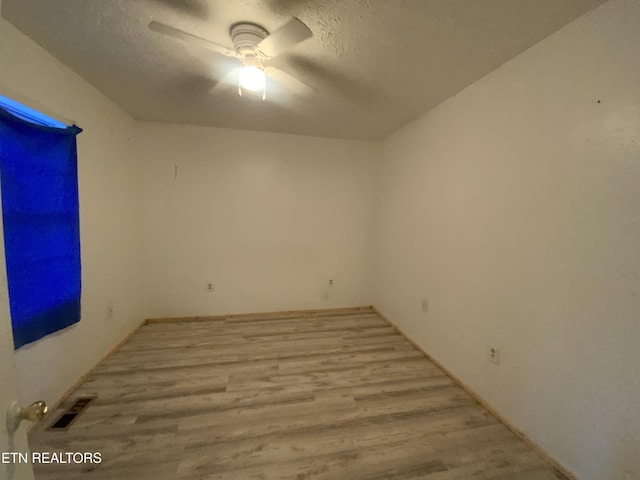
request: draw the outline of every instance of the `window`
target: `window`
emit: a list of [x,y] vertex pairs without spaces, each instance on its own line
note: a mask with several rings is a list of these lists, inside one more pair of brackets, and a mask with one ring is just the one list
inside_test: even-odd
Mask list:
[[82,130],[74,125],[70,127],[5,97],[0,97],[0,184],[9,300],[15,349],[80,321],[81,283],[76,135]]

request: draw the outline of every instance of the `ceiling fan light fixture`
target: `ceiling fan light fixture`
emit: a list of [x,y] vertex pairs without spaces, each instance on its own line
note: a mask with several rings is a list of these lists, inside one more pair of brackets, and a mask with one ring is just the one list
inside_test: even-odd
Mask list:
[[241,89],[245,89],[254,92],[264,92],[266,80],[264,71],[260,68],[255,66],[244,66],[240,72],[240,78],[239,85]]
[[302,21],[295,17],[290,17],[284,24],[271,33],[261,26],[250,22],[239,22],[232,25],[229,32],[233,46],[233,51],[228,47],[160,22],[154,21],[149,22],[149,30],[194,45],[208,49],[220,54],[233,58],[241,64],[227,72],[215,85],[212,91],[219,86],[238,84],[238,94],[243,97],[243,92],[252,93],[266,101],[266,75],[270,76],[270,86],[273,81],[281,83],[298,94],[300,90],[309,91],[310,87],[291,75],[273,66],[262,67],[266,62],[283,53],[312,36],[312,32]]

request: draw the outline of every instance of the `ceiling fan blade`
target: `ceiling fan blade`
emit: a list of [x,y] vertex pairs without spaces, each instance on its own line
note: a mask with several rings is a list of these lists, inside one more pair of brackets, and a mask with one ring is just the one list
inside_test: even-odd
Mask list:
[[275,67],[269,66],[264,68],[266,75],[280,85],[297,94],[303,96],[309,95],[315,91],[313,87],[293,76]]
[[297,44],[309,38],[313,35],[310,29],[301,21],[295,17],[291,17],[289,21],[269,35],[258,44],[257,48],[268,57],[274,57],[288,50]]
[[159,22],[153,21],[149,25],[149,29],[154,32],[165,35],[183,41],[187,43],[205,48],[227,56],[235,56],[236,53],[223,46],[211,41]]
[[325,62],[300,54],[294,53],[286,57],[287,67],[296,72],[300,72],[307,78],[313,78],[317,85],[324,90],[326,86],[346,101],[365,109],[388,108],[394,105],[385,93],[370,85],[365,81],[342,72]]
[[307,7],[313,7],[314,11],[324,5],[316,5],[321,2],[310,0],[267,0],[268,8],[277,15],[282,15],[286,16],[293,15],[304,10]]
[[157,3],[160,3],[176,11],[201,19],[205,19],[209,18],[209,6],[206,2],[206,0],[151,0]]
[[226,87],[238,87],[239,83],[239,75],[241,68],[237,67],[231,70],[222,77],[209,91],[209,93],[213,94],[217,93],[222,90]]

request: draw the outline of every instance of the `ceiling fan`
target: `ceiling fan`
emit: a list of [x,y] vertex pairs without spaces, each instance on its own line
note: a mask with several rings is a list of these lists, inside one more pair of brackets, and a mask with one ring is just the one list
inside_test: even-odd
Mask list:
[[295,77],[275,67],[268,65],[269,60],[285,52],[313,35],[310,29],[296,17],[291,17],[285,24],[271,33],[258,24],[247,22],[240,22],[232,25],[229,32],[233,46],[233,50],[211,41],[168,25],[153,20],[149,25],[149,29],[157,33],[165,35],[192,45],[203,47],[223,55],[236,59],[240,63],[216,83],[212,90],[217,90],[221,85],[237,84],[239,96],[245,91],[255,94],[261,95],[262,99],[266,100],[266,76],[293,92],[302,95],[309,93],[313,88]]

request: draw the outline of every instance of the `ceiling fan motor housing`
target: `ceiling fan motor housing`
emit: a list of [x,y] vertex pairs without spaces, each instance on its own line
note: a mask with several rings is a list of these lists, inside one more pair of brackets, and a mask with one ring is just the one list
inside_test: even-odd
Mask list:
[[265,38],[269,35],[268,31],[256,24],[250,23],[237,23],[231,27],[230,34],[232,40],[236,51],[240,56],[251,55],[255,55],[257,45]]

